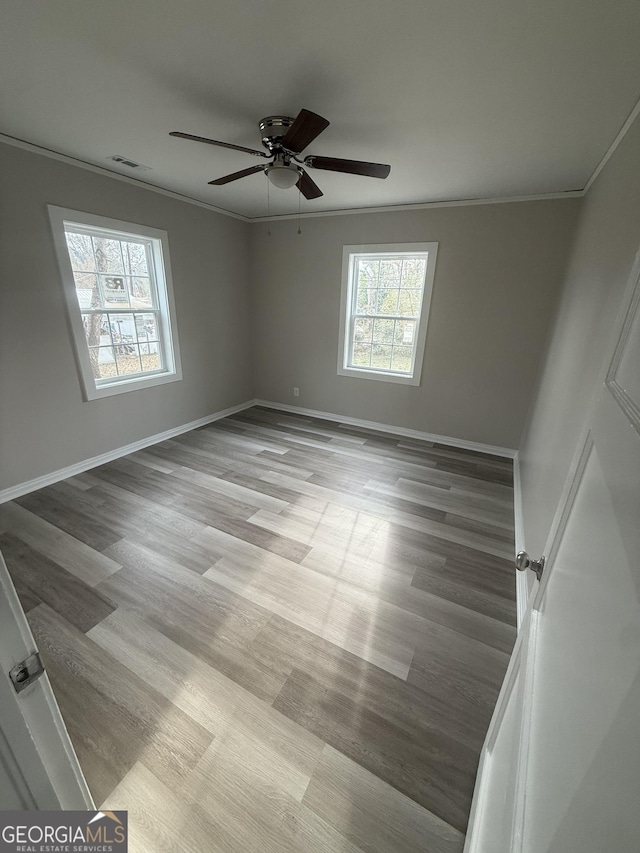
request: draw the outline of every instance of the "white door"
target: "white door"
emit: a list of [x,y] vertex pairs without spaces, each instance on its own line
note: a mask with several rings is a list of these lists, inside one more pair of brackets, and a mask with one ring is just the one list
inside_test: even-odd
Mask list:
[[465,852],[476,853],[637,853],[640,849],[640,264],[636,261],[614,347],[595,397],[546,549],[547,560],[542,579],[530,601],[483,750]]
[[46,672],[18,692],[10,676],[10,671],[37,651],[33,637],[4,562],[0,553],[0,809],[51,810],[65,809],[82,810],[95,808],[70,741],[51,688]]

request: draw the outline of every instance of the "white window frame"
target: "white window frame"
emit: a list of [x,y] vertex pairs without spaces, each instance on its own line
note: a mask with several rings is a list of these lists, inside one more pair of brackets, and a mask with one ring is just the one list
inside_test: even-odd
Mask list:
[[[48,204],[48,210],[78,368],[85,400],[92,400],[156,386],[182,379],[182,375],[167,232],[147,226],[73,210]],[[164,367],[157,371],[96,380],[93,375],[77,292],[65,235],[65,225],[88,231],[92,229],[113,232],[114,239],[142,238],[148,246],[148,255],[153,267],[150,273],[158,305],[153,311],[158,315],[159,337]],[[112,313],[129,313],[131,308],[110,309]]]
[[[338,375],[417,386],[421,381],[423,363],[438,247],[437,241],[436,242],[414,243],[355,245],[344,246],[343,253],[338,362]],[[407,373],[372,367],[353,366],[350,361],[355,323],[355,303],[357,288],[354,280],[354,271],[357,257],[385,255],[391,257],[426,255],[426,271],[420,311],[416,318],[417,335],[415,341],[411,371]]]

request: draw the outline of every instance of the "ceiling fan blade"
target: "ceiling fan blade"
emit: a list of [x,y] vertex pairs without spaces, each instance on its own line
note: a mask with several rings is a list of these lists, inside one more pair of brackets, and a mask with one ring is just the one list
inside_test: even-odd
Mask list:
[[266,167],[261,165],[257,165],[243,170],[232,173],[215,180],[208,182],[211,185],[220,186],[258,172],[264,171]]
[[302,109],[288,130],[282,142],[283,147],[292,152],[299,153],[304,149],[322,132],[329,126],[330,122],[319,115],[305,109]]
[[313,168],[379,178],[384,179],[389,175],[391,167],[389,165],[327,157],[311,155],[304,159],[305,165]]
[[243,152],[256,156],[265,158],[269,158],[271,155],[265,152],[233,144],[215,140],[181,132],[170,132],[170,136],[196,141]]
[[300,192],[309,200],[320,197],[324,194],[307,173],[303,170],[301,170],[301,175],[296,185]]

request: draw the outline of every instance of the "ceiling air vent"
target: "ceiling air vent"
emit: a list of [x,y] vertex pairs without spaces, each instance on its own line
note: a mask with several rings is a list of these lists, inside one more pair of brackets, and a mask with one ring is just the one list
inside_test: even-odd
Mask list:
[[143,171],[147,171],[151,169],[151,167],[145,166],[120,155],[115,155],[109,158],[109,159],[115,162],[128,167],[132,169]]

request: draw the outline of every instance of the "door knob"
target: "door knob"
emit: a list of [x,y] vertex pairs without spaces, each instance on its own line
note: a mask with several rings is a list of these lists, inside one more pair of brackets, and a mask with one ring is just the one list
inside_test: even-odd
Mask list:
[[517,570],[524,571],[529,568],[535,573],[538,581],[540,582],[546,559],[543,555],[539,560],[531,560],[527,552],[525,551],[520,551],[517,555],[515,563]]

